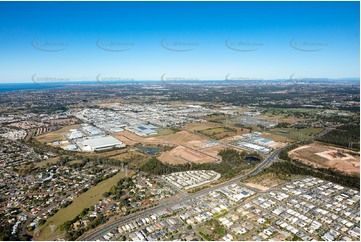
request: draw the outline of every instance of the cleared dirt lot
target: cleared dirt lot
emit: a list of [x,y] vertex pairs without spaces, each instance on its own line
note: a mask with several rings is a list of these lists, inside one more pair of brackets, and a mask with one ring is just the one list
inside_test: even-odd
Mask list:
[[[291,179],[289,176],[287,179],[283,177],[281,177],[271,173],[263,173],[253,177],[249,178],[244,181],[245,185],[250,186],[248,187],[253,187],[262,191],[265,191],[273,187],[275,187],[285,183],[291,180]],[[298,177],[296,176],[295,176],[293,177]]]
[[218,156],[218,153],[222,150],[227,148],[227,146],[219,144],[218,144],[215,146],[209,147],[200,149],[200,151],[201,151],[210,155],[215,156],[219,157],[220,160],[221,158],[222,157]]
[[162,137],[146,138],[146,142],[152,143],[153,142],[155,143],[164,142],[172,144],[178,144],[188,146],[195,149],[200,148],[202,147],[204,142],[210,141],[210,139],[205,138],[193,133],[183,130],[185,131],[180,131],[174,134],[163,136]]
[[138,143],[153,144],[175,145],[183,145],[188,146],[195,149],[202,148],[204,142],[210,141],[210,139],[205,138],[193,133],[186,131],[180,131],[176,133],[167,135],[152,137],[141,137],[134,134],[128,131],[121,132],[115,133],[111,135],[120,140],[126,144],[131,145]]
[[357,153],[347,150],[348,149],[337,148],[333,146],[324,145],[319,143],[313,143],[311,144],[302,146],[292,150],[288,153],[291,158],[299,160],[307,164],[317,167],[329,168],[333,169],[349,174],[356,174],[360,175],[360,157]]
[[188,148],[183,146],[178,146],[170,151],[169,151],[162,154],[158,157],[159,160],[165,163],[172,164],[177,164],[196,163],[207,163],[216,162],[219,160],[216,158],[212,157],[205,153],[191,149]]
[[263,132],[262,135],[262,137],[269,139],[270,139],[276,142],[287,143],[294,142],[294,140],[293,140],[281,135],[272,134],[267,132]]
[[259,184],[255,183],[246,183],[244,184],[252,188],[255,188],[262,191],[266,191],[270,188],[269,187],[263,186]]
[[121,132],[117,132],[110,135],[127,145],[134,145],[138,143],[142,142],[143,138],[140,137],[128,131],[123,131]]

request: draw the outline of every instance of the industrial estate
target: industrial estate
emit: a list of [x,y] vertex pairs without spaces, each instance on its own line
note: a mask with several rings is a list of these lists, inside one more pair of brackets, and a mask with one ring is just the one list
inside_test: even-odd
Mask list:
[[[46,240],[168,240],[359,240],[360,199],[359,184],[359,137],[354,133],[358,128],[359,114],[348,109],[360,103],[353,101],[340,101],[339,107],[328,106],[328,101],[322,101],[325,91],[312,84],[311,90],[319,89],[320,96],[315,102],[324,103],[322,107],[301,107],[297,108],[261,107],[259,102],[246,104],[161,100],[154,102],[116,100],[100,95],[98,99],[79,105],[70,105],[63,111],[49,109],[50,113],[17,113],[16,107],[8,108],[5,101],[2,107],[9,111],[0,116],[1,128],[1,179],[2,183],[1,208],[4,238]],[[162,88],[171,90],[178,85],[164,87],[147,83],[144,95],[153,95],[151,90]],[[222,88],[227,92],[238,86],[209,85],[210,90]],[[284,83],[279,89],[289,90],[294,84]],[[89,90],[76,91],[86,97]],[[250,92],[257,95],[257,89],[250,88]],[[71,89],[63,88],[56,92],[67,91]],[[339,139],[340,131],[346,139]]]

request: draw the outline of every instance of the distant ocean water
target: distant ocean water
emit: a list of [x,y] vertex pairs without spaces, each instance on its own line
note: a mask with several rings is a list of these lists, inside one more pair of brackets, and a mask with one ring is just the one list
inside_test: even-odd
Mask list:
[[0,83],[0,92],[18,91],[23,90],[35,90],[48,89],[57,88],[76,85],[95,85],[116,84],[138,84],[142,82],[104,82],[100,83],[95,81],[81,81],[79,82],[63,82],[43,83],[38,84],[36,83]]
[[[32,90],[49,89],[65,87],[84,85],[119,85],[133,85],[148,84],[152,84],[161,85],[166,83],[166,82],[171,83],[167,81],[165,82],[160,81],[151,80],[149,81],[104,81],[100,82],[96,81],[85,81],[63,82],[40,83],[0,83],[0,92],[18,91],[23,90]],[[177,81],[172,81],[173,83],[177,83]],[[178,82],[182,82],[184,81],[180,81]]]
[[46,89],[58,87],[57,85],[44,86],[32,83],[10,83],[12,84],[6,83],[0,83],[0,92],[5,92],[23,90],[29,90]]

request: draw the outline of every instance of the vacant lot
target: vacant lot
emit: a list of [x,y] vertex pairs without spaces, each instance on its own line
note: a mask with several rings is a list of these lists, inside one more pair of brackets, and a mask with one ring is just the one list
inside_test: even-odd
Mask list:
[[211,128],[220,127],[223,125],[219,123],[209,122],[197,123],[199,122],[195,123],[190,123],[186,125],[184,129],[191,132],[203,130]]
[[111,157],[111,158],[116,159],[121,161],[131,159],[139,158],[143,158],[147,156],[147,155],[144,154],[138,151],[133,150],[129,150],[129,151],[118,155],[112,156]]
[[204,142],[210,141],[210,140],[188,131],[179,131],[179,132],[167,135],[151,137],[141,137],[132,133],[128,131],[122,131],[112,135],[116,138],[127,144],[134,144],[138,143],[149,144],[158,144],[170,146],[185,145],[196,148],[201,148]]
[[159,160],[165,163],[172,164],[176,164],[195,163],[202,163],[217,162],[218,160],[217,158],[209,156],[208,154],[191,149],[187,148],[183,146],[178,146],[170,151],[169,151],[162,154],[158,157]]
[[270,108],[272,109],[268,109],[266,113],[261,115],[270,117],[279,118],[280,123],[281,122],[285,122],[292,123],[296,121],[300,121],[311,116],[313,116],[322,111],[324,111],[322,109],[314,108]]
[[299,122],[304,120],[305,119],[295,117],[290,115],[286,115],[278,114],[280,115],[275,115],[268,113],[264,114],[263,114],[256,117],[257,118],[263,119],[268,121],[277,122],[294,123]]
[[210,155],[218,157],[221,159],[220,155],[219,157],[218,154],[221,150],[228,148],[227,147],[227,146],[220,144],[216,144],[218,145],[213,146],[200,149],[200,151],[201,151]]
[[273,187],[275,187],[290,181],[293,178],[289,177],[282,177],[276,174],[271,173],[267,172],[268,173],[261,173],[258,175],[250,178],[243,181],[247,186],[256,188],[257,189],[264,191],[269,189]]
[[197,233],[201,235],[204,239],[209,241],[213,240],[218,241],[225,235],[227,234],[227,230],[224,227],[219,221],[215,219],[212,219],[205,222],[205,223],[201,225],[196,228]]
[[36,141],[37,140],[44,143],[50,143],[56,141],[61,141],[68,140],[62,135],[68,133],[70,129],[76,129],[80,127],[80,125],[78,124],[76,125],[72,125],[64,127],[56,131],[41,135],[36,137]]
[[153,144],[162,144],[170,146],[173,145],[183,145],[188,146],[195,149],[200,148],[202,147],[204,142],[210,141],[210,139],[205,138],[200,136],[200,135],[195,134],[188,131],[179,131],[179,132],[172,134],[169,135],[146,138],[142,139],[143,144],[144,143]]
[[142,141],[142,139],[141,137],[134,134],[128,131],[123,131],[121,132],[117,132],[110,135],[127,145],[134,145]]
[[158,136],[167,135],[175,133],[175,131],[171,129],[158,129],[157,132],[159,134],[153,136]]
[[307,164],[317,167],[329,168],[333,169],[349,174],[360,174],[360,157],[358,153],[352,152],[348,150],[331,146],[324,145],[319,143],[312,143],[312,144],[299,147],[289,152],[289,156],[294,159],[297,159]]
[[224,138],[233,136],[237,134],[237,130],[235,128],[223,127],[217,127],[213,128],[209,128],[204,130],[202,130],[198,132],[209,137],[213,139],[219,140]]
[[286,137],[286,138],[294,140],[299,141],[305,140],[311,137],[312,137],[323,130],[322,128],[306,128],[302,129],[288,128],[275,128],[271,130],[270,129],[269,133],[277,135]]
[[[102,198],[102,194],[107,191],[113,186],[122,178],[124,177],[124,172],[119,172],[114,176],[106,180],[101,182],[94,187],[90,189],[86,192],[75,198],[72,204],[65,208],[58,211],[54,216],[50,217],[44,225],[40,229],[40,236],[35,240],[48,240],[51,238],[61,234],[60,226],[67,221],[71,220],[77,216],[84,209],[94,205]],[[50,226],[54,226],[54,232],[52,235]]]
[[149,156],[138,151],[136,151],[132,150],[134,151],[129,151],[129,152],[114,156],[110,157],[111,158],[116,159],[120,161],[130,161],[128,167],[132,169],[137,169],[141,166],[143,165],[149,160]]
[[263,137],[267,139],[270,139],[276,142],[284,142],[282,143],[294,142],[295,140],[290,139],[292,138],[287,138],[287,137],[283,135],[279,135],[278,132],[273,132],[271,133],[267,132],[263,132],[262,134],[262,138]]
[[110,157],[126,153],[129,151],[129,148],[127,147],[124,148],[112,149],[101,151],[97,151],[93,153],[86,153],[84,154],[91,157],[95,156],[104,158],[105,157]]
[[[194,123],[188,124],[184,130],[175,133],[171,133],[167,131],[164,135],[159,135],[146,137],[141,137],[128,131],[125,131],[112,134],[112,136],[123,142],[128,145],[134,145],[138,143],[147,144],[159,144],[163,145],[172,146],[183,145],[195,149],[200,149],[204,147],[204,143],[211,141],[212,137],[208,137],[204,134],[200,134],[196,133],[197,131],[209,133],[214,133],[225,140],[231,139],[233,136],[237,135],[241,138],[240,134],[249,133],[250,130],[236,127],[230,127],[236,131],[230,131],[228,130],[220,124],[216,123],[206,122],[204,123]],[[223,138],[229,134],[230,137]]]

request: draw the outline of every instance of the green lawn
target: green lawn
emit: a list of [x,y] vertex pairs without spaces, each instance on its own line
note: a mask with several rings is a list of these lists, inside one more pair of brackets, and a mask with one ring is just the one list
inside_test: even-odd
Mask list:
[[[40,229],[40,234],[39,238],[34,239],[41,240],[48,240],[63,233],[60,229],[60,226],[67,221],[71,220],[81,213],[84,209],[94,205],[101,199],[104,192],[109,191],[112,186],[116,185],[119,180],[124,177],[124,172],[119,172],[114,176],[108,179],[101,182],[76,198],[74,200],[72,204],[65,208],[60,210],[53,216],[47,219],[47,221]],[[54,225],[54,232],[52,235],[50,225]]]
[[169,135],[174,133],[176,132],[171,129],[159,129],[157,131],[159,136],[160,135]]
[[227,127],[217,127],[213,128],[206,129],[199,131],[199,132],[213,139],[221,139],[228,136],[229,135],[233,135],[237,133],[238,132]]
[[169,135],[175,133],[175,131],[171,129],[163,128],[159,128],[161,129],[157,129],[157,134],[147,136],[147,138],[151,137],[155,137],[160,136]]

